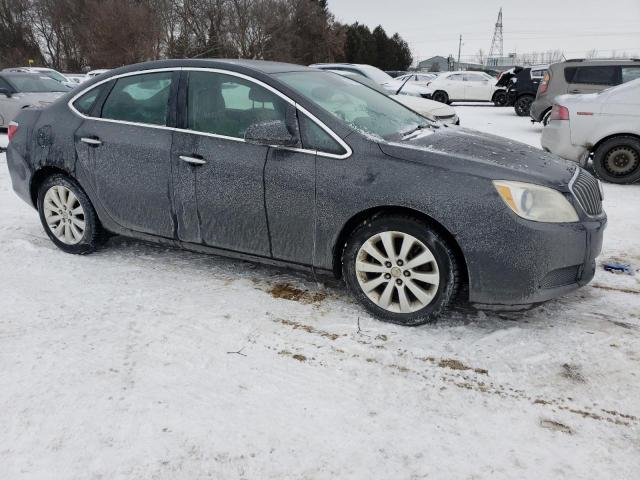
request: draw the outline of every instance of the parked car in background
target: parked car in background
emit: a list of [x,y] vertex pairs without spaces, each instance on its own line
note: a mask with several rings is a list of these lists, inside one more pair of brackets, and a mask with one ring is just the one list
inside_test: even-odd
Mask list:
[[69,88],[48,76],[27,72],[3,71],[0,74],[0,128],[7,129],[12,121],[22,109],[34,106],[46,106],[65,93],[69,92]]
[[535,100],[531,105],[530,116],[534,122],[542,122],[550,112],[556,96],[567,94],[579,94],[599,92],[607,88],[640,78],[640,59],[628,60],[615,59],[611,60],[590,60],[576,59],[550,65],[539,87]]
[[556,103],[552,108],[548,124],[543,130],[541,143],[544,149],[586,167],[590,155],[593,160],[593,167],[597,175],[605,181],[624,184],[640,181],[640,78],[630,82],[592,94],[572,95],[563,95],[556,98]]
[[14,67],[4,69],[4,71],[17,72],[29,72],[34,73],[43,74],[51,78],[68,87],[73,88],[78,84],[63,75],[59,72],[53,69],[44,67]]
[[436,78],[438,74],[432,73],[412,73],[408,74],[402,75],[396,78],[396,80],[404,81],[408,78],[410,83],[417,83],[426,85]]
[[362,64],[340,63],[322,63],[320,64],[314,64],[310,65],[311,68],[315,68],[323,70],[342,71],[350,72],[361,75],[375,82],[380,85],[387,83],[393,80],[393,77],[374,66]]
[[109,69],[98,69],[87,72],[86,76],[90,79],[101,74],[109,71]]
[[332,64],[314,64],[309,67],[324,70],[329,70],[335,72],[349,72],[353,74],[360,75],[384,87],[387,92],[395,95],[402,86],[404,95],[410,95],[421,96],[425,98],[430,97],[431,91],[423,85],[413,84],[403,86],[405,82],[398,81],[383,71],[374,66],[361,64],[355,64],[336,63]]
[[391,94],[397,94],[401,93],[405,95],[410,95],[422,97],[426,99],[430,97],[432,92],[427,85],[431,78],[428,79],[423,77],[420,81],[415,80],[418,76],[413,74],[411,75],[405,75],[391,80],[381,85]]
[[441,128],[380,92],[330,72],[274,62],[191,59],[148,62],[114,70],[70,93],[46,109],[25,109],[19,114],[8,145],[7,163],[14,192],[38,210],[42,226],[54,245],[66,253],[87,254],[97,249],[106,231],[193,250],[279,265],[343,279],[356,299],[375,317],[403,325],[417,325],[432,321],[459,296],[475,304],[521,307],[555,298],[586,284],[593,278],[606,222],[597,181],[583,169],[533,147],[461,128]]
[[84,74],[74,74],[64,73],[65,77],[74,82],[77,84],[79,84],[83,83],[89,79],[89,78],[91,78]]
[[404,88],[400,85],[401,92],[398,94],[389,93],[384,87],[361,75],[346,71],[331,71],[340,75],[354,80],[387,95],[418,113],[431,121],[437,121],[449,125],[459,125],[460,121],[455,109],[451,106],[416,96],[403,94]]
[[432,80],[429,86],[431,93],[431,98],[436,101],[443,103],[449,103],[455,101],[486,102],[493,102],[497,105],[503,105],[506,100],[506,89],[501,87],[496,87],[497,79],[483,72],[467,71],[443,72]]
[[387,74],[394,78],[396,78],[409,72],[405,71],[391,70],[393,71],[385,71]]
[[515,113],[519,116],[529,116],[530,112],[530,108],[535,98],[539,86],[549,66],[545,66],[524,67],[526,68],[516,67],[513,75],[510,79],[507,88],[507,103],[514,106]]

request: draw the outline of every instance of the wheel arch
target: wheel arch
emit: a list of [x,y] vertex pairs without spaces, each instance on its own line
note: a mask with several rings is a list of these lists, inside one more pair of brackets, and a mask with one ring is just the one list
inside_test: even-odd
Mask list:
[[423,222],[443,237],[455,252],[456,259],[459,263],[461,276],[460,281],[460,291],[459,296],[464,296],[465,301],[468,296],[468,286],[469,276],[467,263],[465,257],[461,248],[453,234],[439,222],[430,216],[420,211],[408,207],[396,206],[379,206],[367,209],[358,213],[349,219],[343,226],[333,247],[333,272],[336,278],[341,278],[342,274],[342,256],[348,239],[351,234],[359,225],[368,220],[371,220],[381,216],[398,215],[409,215]]
[[597,141],[590,149],[592,153],[596,151],[603,143],[609,140],[613,139],[617,137],[630,137],[634,138],[640,142],[640,134],[634,133],[614,133],[606,136]]
[[66,170],[57,166],[44,166],[37,170],[36,170],[32,176],[30,184],[30,195],[33,206],[37,208],[38,191],[40,187],[45,180],[52,175],[57,174],[62,174],[66,176],[75,180],[71,174]]

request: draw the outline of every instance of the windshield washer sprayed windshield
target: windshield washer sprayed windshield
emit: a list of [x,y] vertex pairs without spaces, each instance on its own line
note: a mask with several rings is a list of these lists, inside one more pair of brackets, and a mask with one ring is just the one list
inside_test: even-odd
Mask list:
[[333,73],[320,71],[316,72],[308,71],[304,72],[290,72],[274,75],[280,80],[328,112],[362,133],[386,140],[400,140],[408,133],[420,128],[424,128],[430,126],[426,119],[385,95],[360,83]]

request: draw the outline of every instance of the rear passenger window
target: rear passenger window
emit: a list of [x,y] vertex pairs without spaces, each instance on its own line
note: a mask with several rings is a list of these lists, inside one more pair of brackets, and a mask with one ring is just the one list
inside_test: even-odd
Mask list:
[[636,66],[638,67],[622,67],[622,83],[624,83],[640,78],[640,66]]
[[85,115],[89,115],[97,99],[100,95],[102,91],[105,84],[103,84],[91,90],[83,95],[74,102],[73,105],[76,110]]
[[618,78],[617,74],[619,67],[615,66],[581,66],[579,67],[567,67],[565,70],[565,77],[568,83],[583,84],[610,85],[614,85],[618,84]]
[[191,130],[237,138],[243,138],[248,127],[257,123],[274,120],[280,120],[285,121],[287,104],[283,99],[271,91],[253,82],[235,76],[209,72],[200,72],[196,71],[189,74],[187,128]]
[[129,76],[118,79],[102,107],[102,118],[156,125],[165,125],[168,111],[168,105],[173,72],[161,72]]
[[346,153],[345,149],[321,127],[302,113],[300,111],[298,115],[300,126],[303,148],[309,150],[315,150],[319,152],[338,155],[342,155]]

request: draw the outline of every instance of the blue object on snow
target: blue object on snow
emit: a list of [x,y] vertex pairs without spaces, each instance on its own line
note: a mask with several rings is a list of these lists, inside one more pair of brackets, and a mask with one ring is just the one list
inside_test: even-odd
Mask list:
[[615,262],[608,262],[603,264],[604,270],[611,272],[618,272],[630,274],[633,274],[630,264],[619,263]]

